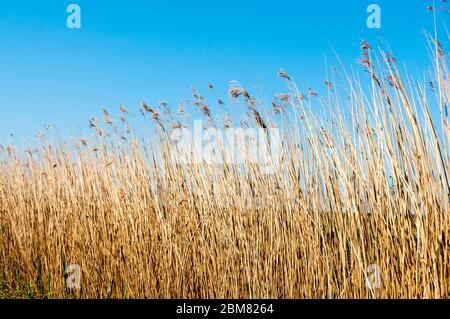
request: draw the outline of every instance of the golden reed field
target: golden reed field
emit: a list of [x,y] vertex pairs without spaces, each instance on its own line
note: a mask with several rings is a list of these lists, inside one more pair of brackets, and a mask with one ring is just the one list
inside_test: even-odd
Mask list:
[[[278,75],[287,88],[267,104],[255,93],[233,82],[227,98],[209,101],[195,90],[190,101],[174,108],[164,103],[154,107],[144,103],[134,111],[123,106],[115,110],[104,110],[100,119],[90,118],[90,131],[62,140],[48,139],[42,134],[28,145],[1,145],[0,150],[0,296],[7,298],[450,298],[450,160],[450,132],[448,110],[450,103],[450,74],[444,45],[428,35],[431,74],[417,78],[411,77],[393,55],[361,41],[360,71],[332,71],[321,88],[298,88],[291,74],[281,70]],[[170,139],[172,130],[191,126],[191,114],[200,114],[208,127],[254,127],[265,132],[272,128],[281,130],[281,153],[271,175],[244,156],[240,164],[225,162],[221,164],[183,163],[172,159],[174,147]],[[138,118],[148,126],[146,138],[134,125]],[[225,112],[245,114],[237,120]]]

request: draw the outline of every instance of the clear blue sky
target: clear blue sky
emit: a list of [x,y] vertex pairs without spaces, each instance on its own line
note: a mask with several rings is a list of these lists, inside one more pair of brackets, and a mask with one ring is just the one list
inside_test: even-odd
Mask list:
[[[325,77],[324,56],[333,57],[331,43],[347,66],[354,66],[359,53],[359,43],[363,38],[376,43],[376,39],[383,39],[391,45],[398,60],[421,73],[429,65],[422,29],[433,30],[433,16],[424,8],[433,1],[415,0],[358,0],[338,1],[334,0],[222,1],[154,1],[53,0],[28,1],[20,0],[2,0],[0,6],[0,143],[7,141],[10,133],[20,133],[26,130],[35,131],[43,123],[54,123],[62,129],[69,124],[86,126],[88,117],[99,114],[102,107],[117,108],[120,103],[135,109],[142,100],[154,104],[163,99],[176,105],[179,99],[189,98],[191,85],[207,92],[208,81],[225,91],[230,80],[238,80],[246,87],[260,86],[269,93],[279,91],[282,85],[275,72],[282,68],[293,74],[300,87],[322,83]],[[380,4],[382,11],[382,27],[380,32],[366,28],[366,7],[372,3]],[[82,29],[69,30],[66,25],[66,6],[75,2],[81,6]],[[440,16],[448,19],[450,14]]]

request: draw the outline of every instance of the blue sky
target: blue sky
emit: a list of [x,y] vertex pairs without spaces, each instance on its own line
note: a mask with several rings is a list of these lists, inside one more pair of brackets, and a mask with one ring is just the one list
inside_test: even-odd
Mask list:
[[[281,67],[293,75],[300,87],[321,85],[326,77],[324,59],[325,55],[333,62],[332,45],[347,67],[356,66],[360,40],[364,38],[375,44],[379,41],[390,44],[398,60],[406,64],[412,72],[424,72],[429,65],[422,30],[433,30],[433,16],[424,9],[431,1],[417,0],[360,0],[338,1],[333,0],[311,1],[296,0],[260,1],[109,1],[97,0],[49,1],[3,0],[0,4],[0,143],[9,140],[10,133],[20,134],[27,130],[33,132],[44,123],[53,123],[61,129],[71,125],[87,126],[88,117],[99,115],[102,107],[113,109],[122,104],[133,110],[143,101],[153,104],[165,99],[175,106],[180,99],[189,98],[192,85],[205,92],[209,82],[213,83],[224,96],[230,80],[238,80],[247,88],[259,86],[269,94],[282,90],[283,85],[275,74]],[[82,29],[69,30],[66,25],[66,6],[75,2],[81,6]],[[379,31],[368,29],[366,7],[372,3],[379,4],[382,10],[382,27]],[[440,17],[448,20],[449,14]]]

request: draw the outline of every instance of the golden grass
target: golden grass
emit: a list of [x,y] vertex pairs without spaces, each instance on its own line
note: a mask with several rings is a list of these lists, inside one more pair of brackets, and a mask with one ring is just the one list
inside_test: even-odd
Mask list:
[[[325,83],[328,94],[322,98],[311,88],[305,98],[285,70],[278,74],[288,85],[289,93],[280,95],[273,105],[276,115],[270,115],[248,91],[234,86],[230,91],[231,99],[244,102],[254,126],[279,125],[283,130],[283,155],[280,168],[274,175],[263,174],[257,165],[180,165],[170,160],[170,146],[165,138],[171,128],[186,125],[166,119],[171,112],[165,104],[157,110],[143,104],[141,113],[156,123],[157,137],[142,140],[127,125],[128,111],[121,106],[122,122],[120,127],[106,110],[103,123],[92,118],[91,126],[98,136],[60,144],[42,142],[37,149],[25,152],[13,145],[1,147],[0,180],[0,290],[9,297],[154,298],[435,298],[450,297],[449,148],[450,129],[447,108],[450,103],[450,74],[441,44],[432,41],[434,79],[431,93],[428,84],[402,78],[392,55],[384,55],[386,61],[378,61],[368,43],[363,42],[361,63],[370,77],[369,89],[364,89],[363,81],[347,79],[345,88],[339,88],[329,79]],[[65,279],[68,264],[81,265],[81,290],[68,289]],[[194,91],[195,103],[212,125],[217,122],[204,98]],[[368,267],[373,264],[380,266],[381,287],[367,286]],[[433,123],[431,107],[440,108],[441,117]],[[323,114],[319,116],[314,109],[321,100]]]

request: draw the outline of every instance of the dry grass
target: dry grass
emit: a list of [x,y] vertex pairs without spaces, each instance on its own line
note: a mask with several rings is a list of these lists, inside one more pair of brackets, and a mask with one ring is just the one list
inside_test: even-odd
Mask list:
[[[255,298],[450,297],[449,145],[450,131],[447,108],[450,103],[450,74],[441,44],[432,47],[434,76],[432,87],[401,76],[391,54],[379,61],[368,43],[363,42],[361,63],[369,76],[368,90],[362,81],[347,79],[345,87],[338,88],[332,79],[325,82],[326,95],[320,95],[310,87],[308,94],[300,93],[291,76],[284,71],[278,73],[290,90],[274,101],[274,116],[244,89],[234,86],[230,90],[232,100],[245,103],[252,125],[278,125],[284,129],[282,168],[273,175],[264,175],[256,165],[180,165],[170,161],[170,149],[166,137],[172,128],[183,126],[164,102],[157,110],[143,104],[141,114],[154,123],[157,137],[144,140],[128,126],[128,110],[122,107],[120,124],[105,109],[102,123],[92,118],[91,125],[97,136],[60,144],[41,141],[38,148],[26,152],[13,145],[1,147],[0,181],[0,291],[9,297],[179,298]],[[65,284],[65,271],[68,264],[79,264],[82,271],[82,290],[68,290]],[[194,91],[194,104],[212,125],[219,125],[205,99]],[[382,283],[380,289],[370,289],[366,283],[370,264],[380,265]],[[440,118],[434,122],[430,114],[431,107],[439,108]],[[182,105],[176,117],[185,114]],[[314,111],[320,104],[323,115]]]

